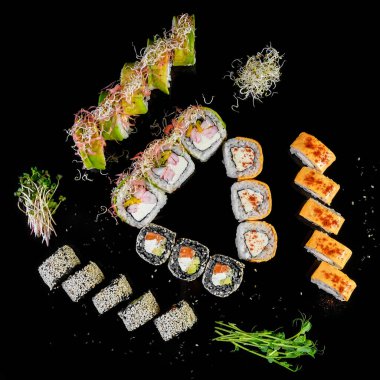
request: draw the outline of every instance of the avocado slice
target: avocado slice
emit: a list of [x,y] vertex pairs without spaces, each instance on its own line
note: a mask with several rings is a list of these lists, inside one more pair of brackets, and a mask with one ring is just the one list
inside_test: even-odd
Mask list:
[[89,154],[83,149],[79,150],[79,153],[82,159],[83,163],[87,170],[88,169],[93,169],[104,170],[106,167],[106,163],[104,153],[104,147],[101,141],[97,140],[97,141],[93,142],[91,146],[91,151],[95,153],[96,154]]
[[[173,54],[173,66],[190,66],[194,65],[196,61],[195,46],[195,16],[193,15],[189,17],[191,17],[192,25],[192,30],[188,33],[186,41],[184,47],[180,48],[174,49]],[[178,24],[178,18],[174,15],[172,24],[175,26]]]
[[192,274],[196,273],[198,271],[200,264],[200,258],[196,256],[197,257],[194,257],[192,262],[190,266],[189,266],[187,270],[187,274],[191,275]]

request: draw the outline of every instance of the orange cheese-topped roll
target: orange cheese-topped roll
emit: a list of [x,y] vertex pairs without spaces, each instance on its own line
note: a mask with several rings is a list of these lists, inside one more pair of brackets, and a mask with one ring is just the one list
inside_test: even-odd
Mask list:
[[298,173],[294,181],[296,185],[297,185],[310,194],[314,197],[319,199],[325,203],[330,205],[333,199],[339,190],[340,189],[340,185],[316,170],[308,167],[302,167]]
[[328,233],[332,233],[337,235],[345,220],[339,213],[334,210],[323,205],[319,202],[311,198],[304,204],[299,214],[302,217],[313,224],[324,229]]
[[351,256],[353,252],[348,248],[328,235],[322,232],[315,230],[313,234],[308,241],[305,246],[306,250],[311,253],[318,259],[326,262],[334,266],[339,269],[343,269],[343,268]]
[[356,283],[352,280],[345,274],[336,268],[329,264],[322,261],[311,277],[311,282],[317,285],[321,289],[332,295],[339,300],[344,301],[348,301],[352,293],[356,287]]
[[305,165],[315,169],[322,173],[336,160],[336,157],[332,151],[320,141],[315,137],[309,134],[302,132],[290,146],[290,152],[298,157],[302,162]]

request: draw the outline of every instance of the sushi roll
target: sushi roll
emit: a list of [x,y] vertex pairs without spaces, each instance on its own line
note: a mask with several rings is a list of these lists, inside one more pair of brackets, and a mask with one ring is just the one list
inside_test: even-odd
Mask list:
[[352,280],[345,274],[338,269],[331,265],[325,262],[321,262],[318,267],[314,272],[311,277],[311,282],[317,285],[321,289],[328,293],[333,295],[336,298],[341,301],[348,301],[350,298],[357,285],[353,280]]
[[236,240],[235,240],[239,258],[245,260],[252,262],[264,262],[272,259],[275,255],[277,248],[277,234],[274,228],[271,224],[261,221],[254,221],[250,222],[246,222],[240,223],[238,227],[237,226]]
[[252,139],[241,137],[236,137],[226,141],[223,146],[223,160],[227,172],[227,176],[231,178],[248,179],[254,178],[261,173],[263,166],[263,154],[261,146],[258,142]]
[[296,156],[305,165],[318,171],[322,173],[336,160],[335,154],[325,145],[315,137],[307,133],[302,132],[290,146],[290,152]]
[[198,106],[191,106],[181,114],[177,121],[178,126],[184,131],[181,139],[182,143],[191,156],[203,162],[207,161],[212,156],[222,143],[226,137],[226,125],[218,114],[210,108]]
[[194,15],[182,14],[184,15],[173,17],[172,26],[172,30],[171,39],[176,42],[177,47],[174,48],[173,53],[173,66],[189,66],[194,65],[196,61],[195,44],[195,19]]
[[73,302],[77,302],[84,296],[98,285],[104,280],[104,276],[102,272],[96,264],[90,261],[88,265],[83,268],[72,275],[66,280],[62,283],[62,287],[67,294]]
[[270,189],[267,184],[256,180],[245,180],[243,181],[239,181],[234,183],[231,188],[231,197],[232,209],[235,217],[238,221],[249,220],[256,220],[263,219],[270,214],[272,206],[272,201]]
[[209,257],[209,250],[207,247],[196,241],[184,238],[180,238],[173,248],[172,254],[170,257],[168,267],[172,274],[179,279],[187,281],[192,281],[199,277],[203,272]]
[[334,210],[323,205],[317,201],[310,198],[304,205],[301,210],[299,215],[314,226],[322,228],[325,232],[330,233],[337,235],[345,220],[339,213]]
[[151,156],[152,166],[147,173],[148,180],[167,193],[171,193],[178,189],[193,173],[195,169],[195,166],[191,158],[180,145],[168,146],[165,145],[166,142],[164,138],[162,141],[158,140],[148,148],[144,153],[145,156]]
[[151,223],[140,230],[136,240],[136,251],[141,258],[153,265],[161,265],[168,259],[172,251],[175,241],[176,233],[164,227]]
[[140,228],[150,223],[157,215],[163,206],[166,204],[167,198],[164,192],[157,188],[141,177],[129,177],[127,176],[119,181],[119,183],[112,193],[112,206],[117,216],[123,221],[134,227]]
[[244,271],[244,264],[227,256],[221,255],[213,255],[210,259],[205,270],[202,280],[204,287],[212,294],[219,297],[226,297],[237,290],[242,282]]
[[51,290],[57,286],[62,280],[64,278],[72,272],[74,268],[80,265],[80,261],[71,247],[66,245],[61,247],[52,255],[48,258],[39,266],[38,271],[41,277],[44,282]]
[[315,230],[305,246],[305,249],[312,254],[318,259],[326,262],[334,266],[339,269],[343,269],[345,265],[351,256],[352,252],[349,248],[332,238],[328,235],[322,232]]
[[169,311],[155,319],[154,323],[161,336],[164,341],[167,341],[187,330],[191,329],[196,322],[197,318],[193,310],[187,302],[182,300],[177,304],[172,307]]
[[118,313],[128,331],[132,331],[143,325],[152,319],[159,314],[160,308],[156,300],[151,291],[148,291],[138,298],[133,301],[124,309]]
[[340,188],[340,185],[316,170],[308,167],[302,167],[294,180],[295,184],[315,198],[317,198],[329,206],[336,195]]
[[112,280],[110,284],[98,292],[92,299],[92,301],[99,314],[103,314],[123,301],[128,299],[132,293],[132,289],[128,281],[124,275],[119,275],[116,279]]

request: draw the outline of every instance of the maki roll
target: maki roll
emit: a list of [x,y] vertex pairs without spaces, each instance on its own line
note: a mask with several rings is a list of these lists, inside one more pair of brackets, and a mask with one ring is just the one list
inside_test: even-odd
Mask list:
[[231,178],[248,179],[254,178],[261,173],[263,166],[263,152],[260,144],[255,140],[243,137],[236,137],[226,141],[223,146],[223,160],[227,172],[227,176]]
[[270,214],[272,206],[272,202],[270,189],[267,184],[256,180],[246,180],[234,183],[231,188],[231,197],[232,209],[235,217],[238,221],[249,220],[257,220],[265,218]]
[[219,115],[213,110],[207,107],[197,106],[191,106],[180,115],[176,122],[177,126],[184,132],[181,139],[182,143],[191,156],[203,162],[207,161],[212,156],[222,143],[226,136],[226,125]]
[[143,325],[155,317],[160,312],[160,308],[156,300],[151,291],[148,291],[138,298],[133,301],[123,310],[118,313],[128,331],[132,331]]
[[226,297],[237,290],[242,282],[245,265],[238,261],[227,256],[221,255],[213,255],[210,259],[205,270],[202,280],[204,287],[212,294],[219,297]]
[[98,285],[104,280],[104,276],[102,272],[96,264],[90,261],[88,265],[76,272],[72,275],[66,280],[62,283],[62,287],[73,302],[77,302],[84,296]]
[[236,235],[236,240],[235,240],[239,258],[245,260],[252,262],[264,262],[272,259],[275,255],[277,247],[277,234],[273,226],[268,223],[260,221],[253,221],[251,222],[244,222],[239,224]]
[[305,246],[305,249],[312,254],[318,259],[326,262],[334,266],[339,269],[343,269],[343,268],[351,256],[352,252],[349,248],[332,238],[328,235],[322,232],[315,230]]
[[153,265],[161,265],[168,259],[172,251],[175,241],[176,233],[164,227],[151,223],[141,229],[137,237],[136,244],[136,251],[141,258]]
[[197,320],[197,318],[193,310],[187,302],[182,300],[177,304],[175,305],[167,312],[154,320],[154,323],[164,341],[167,341],[193,327]]
[[194,15],[182,14],[184,15],[173,17],[171,38],[174,42],[176,46],[173,51],[173,66],[189,66],[194,65],[196,60],[195,49],[195,19]]
[[160,210],[166,203],[167,196],[160,190],[141,177],[126,176],[118,182],[119,183],[112,193],[112,206],[117,216],[123,221],[135,227],[140,228],[148,224],[156,217]]
[[311,282],[317,285],[321,289],[332,295],[336,298],[341,301],[348,301],[351,296],[357,285],[357,284],[344,273],[338,269],[331,265],[325,262],[321,262],[318,267],[314,272],[311,277]]
[[318,227],[322,229],[328,233],[332,233],[337,235],[345,220],[339,213],[332,209],[323,205],[319,202],[311,198],[304,204],[299,214],[299,215],[314,226]]
[[317,198],[328,205],[330,205],[333,199],[339,190],[340,189],[340,185],[336,183],[331,179],[314,169],[305,166],[301,168],[296,177],[294,181],[299,187],[315,198]]
[[316,170],[322,173],[336,160],[335,154],[325,145],[315,137],[307,133],[302,132],[290,146],[290,153],[294,154],[303,164]]
[[169,260],[169,269],[174,276],[182,280],[188,281],[192,281],[199,277],[204,271],[209,255],[209,250],[207,247],[196,241],[184,238],[180,238],[173,248],[172,254]]
[[54,288],[61,282],[63,278],[70,274],[76,266],[80,265],[80,261],[71,247],[65,245],[57,250],[55,253],[48,258],[39,266],[38,271],[41,277],[44,282],[50,289],[50,290]]
[[150,158],[151,162],[151,167],[147,172],[147,176],[150,182],[151,182],[161,189],[168,193],[172,193],[182,185],[193,173],[195,169],[195,166],[191,158],[179,144],[171,145],[172,144],[167,145],[165,139],[152,143],[145,151],[143,156]]
[[110,284],[98,292],[92,299],[92,301],[97,310],[99,314],[103,314],[123,301],[128,299],[132,293],[132,289],[128,281],[124,275],[119,275],[116,279],[112,280]]

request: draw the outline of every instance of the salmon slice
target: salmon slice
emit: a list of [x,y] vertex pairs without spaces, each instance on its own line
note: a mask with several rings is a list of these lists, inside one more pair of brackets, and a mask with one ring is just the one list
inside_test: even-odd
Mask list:
[[182,246],[180,249],[179,253],[179,257],[182,258],[193,258],[195,255],[195,251],[191,248],[186,246]]
[[147,232],[146,237],[145,235],[145,240],[158,240],[156,241],[160,242],[165,239],[164,238],[162,235],[152,232]]
[[230,269],[231,268],[227,265],[222,264],[218,263],[216,263],[213,270],[213,274],[222,273],[228,272]]

